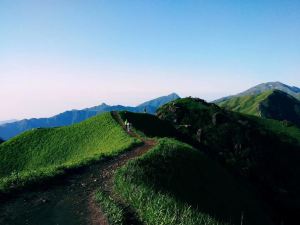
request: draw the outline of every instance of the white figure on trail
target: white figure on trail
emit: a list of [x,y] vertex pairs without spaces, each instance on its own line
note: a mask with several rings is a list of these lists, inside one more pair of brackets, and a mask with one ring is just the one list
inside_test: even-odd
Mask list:
[[131,128],[131,124],[127,121],[127,118],[124,123],[126,128],[127,132],[130,132]]
[[128,122],[127,125],[127,131],[130,132],[131,130],[131,123]]

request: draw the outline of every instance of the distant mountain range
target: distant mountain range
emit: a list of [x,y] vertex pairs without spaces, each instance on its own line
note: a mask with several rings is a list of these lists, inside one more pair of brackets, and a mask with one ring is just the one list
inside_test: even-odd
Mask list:
[[213,103],[219,103],[230,99],[234,97],[246,96],[253,95],[257,95],[262,93],[266,91],[277,90],[279,90],[288,94],[300,100],[300,88],[294,86],[290,86],[282,83],[280,82],[266,82],[268,83],[263,83],[255,86],[247,90],[236,95],[229,96],[213,101]]
[[0,125],[8,123],[16,122],[18,120],[12,119],[10,120],[0,121]]
[[159,107],[164,104],[177,99],[180,98],[176,93],[172,93],[172,94],[154,99],[141,104],[135,107],[118,105],[111,106],[104,103],[100,105],[80,110],[73,110],[64,112],[49,118],[38,118],[26,119],[14,122],[7,123],[0,125],[0,138],[6,140],[11,138],[27,130],[35,128],[39,128],[56,127],[69,125],[80,122],[98,114],[105,112],[114,111],[122,111],[124,110],[134,112],[143,112],[146,110],[147,113],[154,114]]

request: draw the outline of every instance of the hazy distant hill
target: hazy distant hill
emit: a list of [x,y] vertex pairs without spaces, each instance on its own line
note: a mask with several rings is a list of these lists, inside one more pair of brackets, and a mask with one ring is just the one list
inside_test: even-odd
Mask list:
[[118,105],[112,106],[108,105],[104,103],[98,106],[93,107],[80,110],[73,110],[64,112],[49,118],[38,118],[26,119],[11,123],[0,125],[0,137],[6,140],[19,134],[23,132],[34,128],[47,127],[56,127],[69,125],[80,122],[98,114],[105,112],[114,111],[119,111],[124,110],[134,112],[142,112],[146,109],[148,113],[153,114],[155,113],[157,108],[166,103],[179,98],[178,94],[172,93],[172,94],[165,96],[160,97],[144,103],[135,107]]
[[0,121],[0,125],[2,125],[8,123],[16,122],[18,120],[12,119],[10,120]]
[[251,115],[259,116],[265,118],[280,120],[285,120],[293,123],[300,126],[300,101],[292,96],[282,91],[276,90],[271,91],[266,91],[260,94],[244,96],[230,98],[230,99],[218,103],[218,105],[227,109]]
[[289,94],[296,98],[300,100],[300,88],[294,86],[290,86],[282,83],[280,82],[266,82],[268,83],[263,83],[255,86],[247,90],[236,95],[228,96],[214,101],[214,103],[219,103],[223,101],[225,101],[234,97],[246,96],[251,95],[255,95],[260,94],[266,91],[273,90],[279,90]]

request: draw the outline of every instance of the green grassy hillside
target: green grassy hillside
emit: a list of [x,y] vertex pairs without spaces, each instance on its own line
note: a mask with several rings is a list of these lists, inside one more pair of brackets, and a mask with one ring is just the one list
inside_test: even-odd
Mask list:
[[269,91],[256,95],[244,96],[238,97],[234,97],[230,99],[219,103],[218,105],[224,108],[238,112],[246,114],[258,116],[264,118],[274,119],[284,121],[288,121],[297,125],[300,126],[300,101],[292,96],[284,92],[277,90]]
[[112,156],[131,147],[139,142],[139,141],[127,135],[120,125],[114,120],[110,113],[106,113],[71,126],[57,128],[35,129],[24,133],[0,145],[0,189],[4,190],[13,187],[22,186],[29,182],[37,180],[43,177],[51,176],[63,172],[64,169],[76,167],[87,163],[93,160],[97,160],[105,156]]
[[118,170],[115,180],[117,190],[134,208],[143,222],[150,225],[163,224],[183,224],[181,225],[200,224],[214,225],[221,224],[269,224],[261,204],[257,199],[257,196],[250,191],[244,186],[235,181],[231,175],[215,162],[207,158],[204,154],[188,145],[171,139],[160,139],[158,145],[148,153],[137,159],[130,162],[124,167]]
[[166,120],[173,123],[177,130],[183,134],[188,135],[203,146],[205,153],[214,159],[218,160],[224,166],[229,169],[231,173],[246,179],[258,188],[265,201],[273,208],[273,215],[277,222],[282,220],[287,224],[297,218],[297,213],[300,209],[300,193],[299,186],[300,168],[299,164],[300,156],[300,129],[288,123],[284,122],[256,117],[230,111],[213,104],[210,104],[200,99],[187,98],[168,103],[158,110],[158,115],[162,120]]
[[295,144],[296,145],[300,145],[300,131],[299,127],[289,123],[287,123],[284,121],[279,121],[271,119],[265,119],[259,118],[255,116],[250,116],[247,118],[251,121],[252,121],[263,129],[271,132],[276,135],[280,139],[285,142],[291,142]]
[[266,91],[261,94],[255,95],[244,96],[238,97],[234,97],[228,100],[218,103],[219,106],[231,110],[242,113],[251,115],[260,116],[261,112],[260,111],[260,105],[262,101],[263,101],[274,92],[272,91]]

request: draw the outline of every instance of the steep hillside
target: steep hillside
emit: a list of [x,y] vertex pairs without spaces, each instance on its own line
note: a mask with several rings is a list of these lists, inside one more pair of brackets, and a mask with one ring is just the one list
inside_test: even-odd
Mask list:
[[191,137],[201,145],[205,151],[211,158],[216,159],[229,169],[232,173],[244,178],[253,183],[259,190],[266,202],[273,207],[275,220],[283,220],[287,224],[292,224],[291,221],[297,218],[296,212],[300,210],[300,192],[299,188],[300,168],[299,164],[300,156],[300,144],[298,136],[300,131],[299,128],[273,120],[261,119],[257,117],[252,117],[223,109],[216,105],[207,103],[203,100],[190,98],[185,98],[167,104],[158,110],[158,114],[159,118],[172,122],[179,132]]
[[166,103],[179,98],[179,96],[173,93],[169,95],[157,98],[147,102],[135,107],[118,105],[112,106],[108,105],[104,103],[98,106],[93,107],[80,110],[75,110],[67,111],[49,118],[41,118],[37,119],[35,118],[31,119],[27,119],[5,124],[0,125],[0,137],[6,140],[19,134],[27,130],[34,128],[40,128],[57,127],[71,125],[85,120],[91,117],[104,112],[117,111],[121,111],[142,112],[146,109],[147,113],[153,114],[156,112],[157,108]]
[[203,224],[211,225],[232,224],[230,225],[249,224],[264,225],[269,224],[266,214],[261,203],[257,200],[257,196],[245,186],[234,180],[232,176],[217,163],[207,158],[204,154],[188,145],[171,139],[160,139],[158,145],[145,155],[129,163],[118,171],[115,179],[117,191],[126,199],[137,212],[141,220],[146,224],[178,225],[188,224],[192,225]]
[[232,98],[226,101],[220,102],[218,105],[227,109],[246,114],[258,116],[260,117],[274,119],[284,121],[288,121],[300,126],[300,101],[288,94],[284,92],[277,90],[272,91],[268,91],[261,93],[263,94],[245,96],[237,97]]
[[56,174],[61,173],[68,168],[77,167],[93,160],[97,160],[104,156],[112,156],[131,147],[140,142],[135,139],[127,135],[120,125],[114,120],[110,113],[107,113],[91,118],[83,122],[70,126],[58,128],[53,128],[35,129],[24,133],[0,145],[0,189],[4,190],[10,187],[17,187],[44,177],[52,176]]
[[246,96],[253,95],[257,95],[267,91],[278,90],[279,90],[293,96],[294,97],[299,99],[300,101],[300,88],[294,86],[290,86],[282,83],[280,82],[266,82],[268,83],[263,83],[255,86],[247,90],[236,95],[234,95],[222,98],[214,101],[214,103],[220,103],[220,102],[228,100],[234,97]]
[[260,103],[265,100],[268,96],[272,94],[273,91],[266,91],[266,92],[256,95],[252,95],[237,97],[230,98],[229,100],[225,100],[217,104],[221,107],[238,112],[252,115],[259,116],[261,112],[260,111]]

